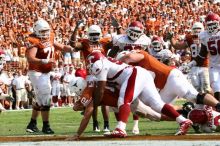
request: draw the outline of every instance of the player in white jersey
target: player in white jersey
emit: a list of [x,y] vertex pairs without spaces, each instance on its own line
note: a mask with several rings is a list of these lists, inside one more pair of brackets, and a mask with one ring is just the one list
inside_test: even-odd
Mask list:
[[[198,56],[195,60],[194,63],[198,65],[200,65],[201,62],[209,56],[209,68],[210,80],[210,84],[213,90],[215,98],[220,101],[220,19],[219,15],[218,15],[214,13],[210,13],[206,16],[205,20],[206,26],[206,30],[202,32],[199,34],[199,38],[201,42],[201,50]],[[219,111],[219,109],[216,110]]]
[[55,107],[58,107],[58,100],[60,100],[61,91],[60,86],[61,88],[60,78],[61,80],[62,73],[59,72],[59,68],[57,66],[55,69],[54,67],[54,72],[51,72],[51,77],[52,85],[51,83],[52,87],[52,100],[54,104]]
[[[112,39],[112,43],[113,47],[109,53],[108,52],[108,56],[115,57],[117,53],[118,54],[123,51],[128,51],[132,50],[141,49],[147,50],[151,43],[151,39],[144,34],[144,27],[142,23],[138,21],[134,21],[130,23],[126,31],[126,34],[114,35],[114,37]],[[138,121],[138,117],[134,115],[133,117],[134,123],[133,130],[131,131],[135,134],[139,134]]]
[[144,69],[140,67],[134,67],[123,63],[112,58],[107,58],[99,52],[92,52],[87,58],[88,63],[89,61],[88,68],[90,73],[94,75],[97,79],[97,86],[96,86],[93,98],[94,100],[94,109],[98,106],[103,98],[104,91],[107,81],[115,85],[119,90],[118,107],[119,111],[118,118],[118,123],[115,130],[106,136],[113,137],[126,137],[127,135],[125,130],[128,119],[130,112],[130,105],[136,98],[140,97],[144,104],[146,104],[156,111],[164,114],[180,123],[180,128],[176,135],[182,135],[186,134],[188,130],[192,123],[191,121],[186,119],[182,116],[176,111],[175,111],[173,107],[168,104],[165,104],[162,100],[156,88],[154,83],[154,79],[151,73]]
[[108,55],[112,57],[115,57],[118,51],[119,52],[127,50],[144,49],[144,50],[148,49],[148,48],[151,43],[151,39],[144,34],[144,27],[142,23],[138,21],[135,21],[130,23],[126,31],[126,34],[114,35],[113,39],[112,37],[113,48]]
[[152,41],[151,39],[151,44],[148,50],[149,54],[150,54],[156,58],[161,62],[167,65],[169,64],[171,58],[173,53],[168,49],[164,49],[163,41],[160,37],[156,36],[153,36]]

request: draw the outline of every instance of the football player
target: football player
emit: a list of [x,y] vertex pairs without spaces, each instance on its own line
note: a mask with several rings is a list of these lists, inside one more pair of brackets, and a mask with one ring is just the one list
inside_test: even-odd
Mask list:
[[211,133],[214,132],[219,132],[220,130],[220,113],[212,109],[212,107],[204,105],[195,105],[195,108],[194,108],[189,111],[188,112],[187,117],[193,121],[193,125],[199,128],[196,130],[199,132]]
[[116,56],[118,52],[129,50],[141,49],[146,50],[147,50],[151,43],[151,39],[144,34],[144,27],[142,23],[138,21],[134,21],[130,23],[127,29],[125,34],[114,35],[112,39],[113,47],[113,48],[108,54],[108,56],[114,57]]
[[43,19],[38,19],[33,25],[33,33],[29,35],[28,39],[27,40],[29,45],[27,51],[26,55],[29,65],[28,74],[36,94],[36,102],[33,106],[31,119],[26,129],[27,132],[31,132],[31,133],[39,131],[37,127],[37,118],[39,114],[40,113],[41,113],[43,124],[42,132],[46,134],[52,134],[55,132],[50,128],[49,119],[49,115],[51,99],[51,92],[50,73],[52,70],[55,64],[54,53],[55,50],[58,50],[68,52],[72,52],[73,48],[70,46],[64,45],[54,41],[54,35],[51,30],[51,28],[47,21]]
[[151,44],[148,50],[149,53],[160,61],[167,65],[170,63],[170,60],[172,56],[172,52],[168,49],[164,49],[163,42],[163,40],[158,36],[153,36],[152,41],[151,39]]
[[[78,25],[77,25],[72,35],[70,41],[70,45],[75,48],[73,49],[76,51],[81,51],[82,54],[84,59],[87,58],[88,55],[94,51],[99,51],[105,54],[112,45],[111,40],[110,38],[100,38],[102,37],[102,33],[101,28],[97,25],[91,25],[88,29],[87,33],[88,39],[78,39],[80,40],[76,41],[76,30],[78,29]],[[109,131],[108,112],[108,107],[104,106],[102,106],[102,110],[104,122],[104,131]],[[87,90],[87,92],[91,92],[91,89],[89,88],[93,88],[95,82],[94,81],[94,77],[92,77],[89,73],[87,76],[87,82],[88,80],[87,88],[84,90]],[[97,109],[95,109],[93,115],[93,130],[97,132],[99,132],[100,131],[97,119]],[[85,60],[85,64],[87,65],[87,63]]]
[[[199,40],[199,36],[200,32],[204,31],[204,27],[202,23],[200,22],[195,22],[192,27],[192,33],[185,36],[185,40],[180,42],[176,41],[174,37],[171,34],[170,38],[171,46],[178,50],[190,48],[191,56],[191,61],[196,60],[194,59],[198,56],[201,49],[201,41]],[[189,77],[193,85],[199,92],[206,93],[210,93],[211,91],[209,78],[208,67],[208,58],[206,57],[198,64],[192,67],[189,73]],[[189,70],[193,62],[186,65],[184,69],[187,70]]]
[[162,99],[165,103],[170,103],[177,97],[181,97],[198,104],[205,104],[214,107],[218,111],[220,111],[220,105],[219,101],[214,98],[211,94],[205,93],[200,93],[191,85],[183,74],[182,72],[177,69],[168,66],[160,62],[145,51],[141,50],[137,50],[123,56],[120,60],[129,64],[133,64],[139,66],[140,66],[152,72],[154,77],[154,81],[157,88],[159,89],[160,95]]
[[95,89],[94,96],[94,107],[98,106],[103,97],[105,87],[107,81],[111,83],[116,85],[119,90],[118,106],[119,112],[118,116],[119,120],[115,130],[108,135],[110,137],[127,137],[126,130],[126,125],[130,112],[130,105],[136,98],[140,96],[143,103],[150,105],[151,108],[160,113],[162,113],[173,119],[176,119],[179,124],[180,122],[180,128],[176,135],[183,135],[187,133],[189,127],[191,126],[192,122],[184,118],[175,111],[170,105],[166,104],[162,101],[158,92],[155,86],[153,77],[151,73],[144,69],[140,67],[134,67],[121,62],[116,60],[117,59],[103,57],[105,56],[97,51],[90,54],[87,58],[89,65],[88,67],[91,74],[93,74],[97,79],[97,85]]
[[210,12],[206,17],[205,20],[206,30],[200,33],[199,35],[199,39],[201,42],[201,50],[199,53],[199,54],[193,63],[197,65],[202,65],[202,62],[207,59],[207,56],[209,59],[209,69],[210,81],[212,89],[214,93],[215,98],[219,101],[220,101],[220,83],[219,85],[220,79],[220,69],[219,71],[220,63],[220,19],[219,15],[215,13]]
[[[84,75],[80,73],[82,75],[80,75],[76,78],[70,82],[69,87],[70,85],[70,91],[75,93],[79,96],[80,96],[79,100],[74,104],[73,109],[73,110],[78,111],[85,110],[85,112],[84,116],[81,121],[80,125],[77,131],[77,134],[66,139],[69,140],[78,140],[85,129],[86,128],[93,111],[93,105],[92,92],[88,93],[87,94],[83,93],[87,83],[85,79],[83,77]],[[133,114],[136,114],[144,118],[147,118],[154,121],[166,120],[170,120],[167,116],[159,114],[153,110],[148,106],[146,106],[143,102],[138,99],[137,99],[132,102],[131,106],[131,110]],[[113,110],[118,113],[117,103],[119,96],[119,91],[115,88],[114,88],[107,86],[104,93],[102,101],[101,100],[100,105],[106,105],[110,106],[115,109]]]
[[[139,21],[134,21],[130,23],[127,29],[125,34],[114,35],[112,39],[112,44],[113,46],[111,50],[109,51],[108,56],[113,57],[115,57],[120,54],[118,53],[139,49],[147,50],[151,43],[151,39],[144,34],[144,28],[143,24]],[[132,133],[137,134],[139,134],[138,121],[138,117],[134,115],[133,117],[134,123],[132,131]]]

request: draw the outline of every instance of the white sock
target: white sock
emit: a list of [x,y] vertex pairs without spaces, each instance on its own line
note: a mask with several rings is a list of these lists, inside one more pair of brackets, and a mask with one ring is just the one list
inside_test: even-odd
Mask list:
[[176,120],[178,123],[182,123],[182,122],[186,121],[186,118],[181,115],[177,117]]
[[137,127],[138,129],[138,121],[140,120],[134,120],[134,125],[132,126],[136,128]]

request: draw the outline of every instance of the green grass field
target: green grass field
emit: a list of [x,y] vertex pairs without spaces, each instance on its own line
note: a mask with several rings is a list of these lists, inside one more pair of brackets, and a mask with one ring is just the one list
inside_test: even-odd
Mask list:
[[[51,109],[50,122],[52,128],[55,132],[56,135],[68,135],[75,134],[80,123],[82,116],[79,112],[74,112],[70,107],[68,108],[55,108]],[[9,111],[3,112],[0,116],[0,136],[14,136],[31,135],[25,131],[25,129],[30,119],[31,114],[31,110],[24,110],[22,111]],[[175,122],[153,122],[146,119],[140,119],[139,123],[140,135],[173,135],[176,131],[178,128],[178,124]],[[102,135],[103,133],[104,132],[97,133],[93,132],[92,127],[92,121],[91,119],[89,125],[84,133],[84,135],[88,136],[95,135]],[[110,129],[112,130],[114,129],[116,125],[116,121],[113,113],[111,111],[110,113]],[[128,135],[129,135],[133,134],[131,132],[133,124],[132,119],[132,115],[130,115],[129,121],[127,125],[127,131]],[[100,124],[100,128],[102,131],[103,127],[103,121],[101,112],[99,109],[99,115],[98,120]],[[41,117],[39,117],[38,120],[38,127],[41,131],[42,124]],[[189,134],[193,132],[192,128],[189,132]],[[180,101],[180,102],[176,104],[182,104],[182,101]],[[43,133],[37,133],[41,135]]]

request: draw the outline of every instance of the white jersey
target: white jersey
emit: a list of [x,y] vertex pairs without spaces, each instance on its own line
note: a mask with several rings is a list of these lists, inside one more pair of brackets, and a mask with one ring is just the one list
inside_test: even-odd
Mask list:
[[122,35],[115,35],[113,38],[113,46],[118,46],[120,50],[119,52],[126,50],[130,50],[139,49],[145,50],[149,47],[151,43],[151,39],[145,35],[143,34],[138,40],[134,41],[128,38],[129,37],[125,34],[120,34]]
[[103,67],[101,71],[97,74],[95,76],[97,79],[97,81],[104,81],[115,82],[119,85],[121,85],[128,75],[128,74],[132,73],[133,67],[121,62],[116,60],[112,58],[104,58],[103,61]]
[[201,58],[205,58],[207,55],[208,53],[209,55],[209,63],[210,67],[220,68],[220,31],[214,35],[210,35],[207,31],[204,31],[199,34],[199,38],[201,42],[202,46],[200,47],[202,47],[199,55]]

